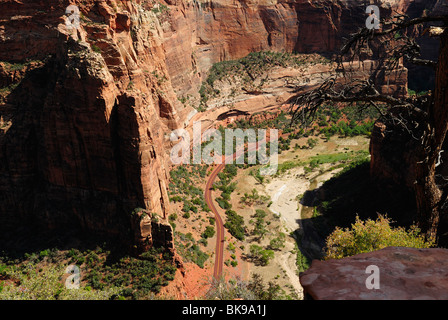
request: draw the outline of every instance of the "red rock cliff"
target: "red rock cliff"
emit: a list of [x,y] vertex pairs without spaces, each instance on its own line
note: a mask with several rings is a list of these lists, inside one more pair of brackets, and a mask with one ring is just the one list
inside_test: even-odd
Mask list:
[[[267,0],[237,1],[233,0],[205,1],[182,1],[170,0],[169,13],[162,25],[164,46],[166,53],[167,68],[174,88],[178,96],[190,95],[197,96],[198,89],[212,64],[221,61],[241,58],[251,52],[264,50],[309,53],[318,52],[328,56],[339,51],[344,39],[359,28],[365,26],[367,4],[357,0],[321,0],[317,1],[299,0]],[[384,2],[381,10],[388,16],[393,10],[405,10],[413,1],[393,0]]]
[[3,102],[0,108],[2,127],[0,133],[0,202],[2,226],[25,222],[37,222],[47,228],[56,228],[62,225],[80,226],[84,229],[112,234],[124,233],[130,226],[129,215],[134,208],[141,207],[165,217],[168,210],[166,185],[168,168],[163,146],[165,133],[177,126],[174,92],[168,84],[158,81],[167,73],[163,50],[153,33],[153,19],[143,8],[126,1],[85,1],[78,3],[81,10],[81,27],[77,30],[69,30],[62,20],[68,1],[29,1],[25,4],[19,1],[2,1],[0,5],[0,18],[3,22],[0,31],[2,47],[0,55]]

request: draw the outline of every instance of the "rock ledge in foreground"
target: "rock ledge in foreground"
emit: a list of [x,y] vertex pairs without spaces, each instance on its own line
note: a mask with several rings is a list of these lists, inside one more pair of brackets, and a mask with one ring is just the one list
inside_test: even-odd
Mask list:
[[[313,261],[311,268],[300,274],[300,280],[306,297],[318,300],[441,300],[448,300],[448,249],[433,248],[429,249],[421,249],[398,247],[390,247],[373,252],[366,253],[338,260],[318,261]],[[367,289],[366,280],[373,274],[365,272],[369,265],[378,266],[380,289]]]

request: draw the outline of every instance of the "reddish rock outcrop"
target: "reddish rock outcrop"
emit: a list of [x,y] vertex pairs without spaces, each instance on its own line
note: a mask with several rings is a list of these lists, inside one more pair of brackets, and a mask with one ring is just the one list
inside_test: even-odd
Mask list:
[[[421,249],[397,247],[390,247],[378,251],[361,254],[339,260],[313,261],[311,268],[300,275],[300,280],[307,298],[319,300],[448,300],[448,249]],[[367,289],[366,282],[370,284],[375,283],[368,277],[373,275],[373,271],[366,272],[367,267],[372,265],[377,266],[379,273],[379,288]]]
[[[427,232],[427,223],[430,219],[422,216],[425,211],[422,204],[433,195],[437,194],[437,190],[427,191],[423,193],[419,191],[420,186],[426,185],[423,181],[431,174],[425,172],[422,179],[421,171],[423,160],[435,149],[426,147],[425,151],[421,151],[422,142],[418,137],[422,137],[423,127],[432,125],[431,120],[426,124],[416,115],[409,112],[404,108],[394,110],[396,116],[402,117],[404,123],[420,123],[419,127],[414,124],[411,130],[396,122],[384,118],[377,121],[375,125],[370,143],[371,165],[371,176],[383,188],[389,190],[392,195],[402,192],[411,193],[411,200],[413,194],[416,213],[408,213],[408,220],[417,220],[421,228]],[[433,68],[409,65],[409,87],[417,91],[432,91],[431,99],[435,99],[435,72]],[[417,17],[422,15],[422,10],[426,14],[431,13],[435,15],[446,14],[448,10],[443,6],[441,1],[406,1],[402,0],[400,6],[411,17]],[[440,38],[430,37],[427,31],[426,35],[421,34],[425,27],[421,26],[407,30],[410,35],[415,36],[422,49],[422,58],[437,61],[440,53],[439,46]],[[435,170],[437,185],[444,185],[444,176],[448,170],[446,155],[442,152]],[[443,230],[439,230],[439,243],[447,243],[444,235],[447,225],[447,217],[440,216],[440,225],[444,224]],[[434,109],[444,110],[444,104],[439,104],[439,108],[434,107]],[[443,118],[434,116],[435,120]],[[441,70],[441,74],[447,73]]]
[[166,219],[140,208],[133,211],[131,215],[131,224],[134,235],[134,239],[133,254],[138,255],[147,251],[152,247],[159,248],[164,248],[173,258],[173,260],[181,270],[183,273],[183,262],[181,257],[176,252],[174,244],[174,235],[173,228]]

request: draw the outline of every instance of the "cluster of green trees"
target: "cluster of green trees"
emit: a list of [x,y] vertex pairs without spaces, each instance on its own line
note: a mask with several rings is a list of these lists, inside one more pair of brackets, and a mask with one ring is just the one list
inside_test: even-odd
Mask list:
[[231,209],[230,198],[232,194],[236,188],[237,184],[234,182],[232,182],[233,178],[237,175],[237,165],[231,164],[225,167],[223,171],[219,172],[218,175],[219,180],[213,185],[213,188],[221,191],[220,197],[217,197],[216,200],[221,208],[226,210]]
[[270,261],[274,258],[274,250],[270,249],[266,249],[261,246],[254,244],[253,243],[250,247],[250,259],[256,264],[264,266],[268,265]]
[[223,278],[218,281],[212,280],[210,288],[205,297],[206,299],[215,300],[233,300],[237,299],[250,300],[280,300],[293,299],[290,295],[285,294],[285,292],[278,284],[273,281],[269,281],[266,285],[261,275],[254,273],[249,281],[245,281],[238,279],[233,279],[227,280]]
[[207,165],[197,165],[195,164],[190,167],[184,166],[180,166],[170,171],[170,178],[169,189],[170,201],[175,203],[179,202],[183,203],[182,209],[183,217],[188,218],[190,217],[191,213],[197,213],[200,211],[207,212],[211,211],[205,201],[203,190],[197,186],[199,180],[205,178],[208,167]]
[[326,259],[338,259],[351,256],[362,253],[369,252],[392,246],[402,247],[423,248],[429,248],[435,246],[435,239],[426,239],[425,237],[416,226],[412,226],[407,230],[402,227],[392,227],[390,219],[380,214],[376,220],[368,219],[364,221],[357,217],[355,223],[349,228],[344,229],[337,227],[326,240]]
[[184,234],[180,232],[176,232],[176,236],[175,241],[176,249],[179,254],[185,261],[189,262],[193,262],[199,266],[199,267],[204,268],[204,263],[209,259],[209,255],[201,250],[199,244],[206,245],[206,239],[213,236],[215,231],[214,228],[209,228],[209,225],[201,235],[202,239],[198,241],[195,240],[191,232]]
[[141,299],[152,294],[159,293],[162,287],[168,285],[169,281],[173,280],[176,269],[171,254],[161,249],[152,248],[147,252],[143,253],[138,259],[130,256],[115,257],[110,255],[104,257],[95,252],[91,252],[87,257],[87,268],[85,274],[88,286],[95,290],[103,290],[112,286],[124,288],[120,292],[120,296],[133,299]]
[[285,247],[285,245],[286,235],[282,232],[278,232],[277,236],[271,239],[269,244],[269,248],[273,250],[280,250]]
[[373,120],[369,121],[365,121],[359,124],[356,121],[352,120],[349,122],[344,121],[340,121],[335,124],[328,124],[328,126],[319,129],[319,132],[324,135],[328,139],[334,135],[338,135],[344,137],[351,137],[364,135],[369,136],[373,130],[374,122]]
[[213,226],[207,226],[203,233],[202,232],[201,237],[205,239],[212,238],[215,234],[215,230]]
[[420,91],[418,92],[414,90],[410,89],[408,89],[408,95],[411,96],[423,96],[429,93],[427,92],[429,91]]
[[297,272],[298,274],[305,271],[310,267],[311,263],[310,259],[302,252],[296,242],[295,246],[294,251],[292,251],[296,253],[296,260]]
[[254,219],[255,217],[255,221],[253,221],[254,225],[254,228],[251,234],[257,237],[257,241],[261,241],[268,232],[267,228],[266,227],[266,223],[265,219],[267,215],[265,211],[261,209],[256,209],[255,213],[253,216]]
[[339,168],[345,168],[345,172],[351,168],[365,162],[369,160],[370,155],[368,151],[364,150],[360,150],[358,151],[347,151],[339,153],[329,154],[320,154],[312,157],[307,161],[303,163],[305,172],[309,172],[323,164],[335,164],[340,163],[332,169]]
[[226,221],[224,225],[232,236],[239,240],[244,240],[245,238],[245,225],[244,218],[236,213],[234,210],[228,210],[225,211],[226,217]]
[[[251,170],[249,173],[249,175],[253,176],[256,180],[258,183],[263,184],[263,183],[265,180],[265,176],[264,176],[260,174],[260,170],[254,169],[256,170]],[[246,194],[245,195],[246,197]]]
[[[238,119],[228,127],[242,129],[255,128],[262,129],[275,128],[282,131],[278,141],[279,153],[290,149],[291,140],[303,137],[308,138],[306,145],[301,146],[297,145],[293,148],[312,149],[318,144],[319,140],[311,136],[319,135],[323,135],[327,140],[336,135],[343,137],[351,137],[364,135],[369,137],[374,127],[374,121],[379,115],[378,111],[367,110],[363,110],[351,105],[339,106],[330,105],[322,108],[317,111],[315,123],[310,122],[306,128],[295,128],[290,126],[290,119],[286,113],[282,111],[279,113],[265,112],[258,117],[256,113],[249,118]],[[286,133],[290,134],[286,137],[282,137]],[[267,145],[269,150],[269,142]]]
[[379,111],[373,108],[362,108],[355,104],[349,104],[345,105],[325,105],[316,112],[316,120],[314,126],[316,132],[323,135],[328,139],[334,135],[338,135],[344,137],[350,137],[363,135],[370,136],[374,125],[374,122],[380,115]]
[[231,266],[235,267],[238,265],[237,258],[235,252],[236,252],[236,248],[232,242],[229,242],[228,247],[227,245],[227,250],[232,253],[230,254],[231,260],[229,259],[225,261],[225,264],[228,266],[232,265]]
[[241,197],[240,202],[246,205],[251,206],[255,204],[261,205],[269,201],[268,206],[271,204],[270,199],[268,196],[261,195],[259,194],[257,189],[253,188],[250,193],[246,193]]
[[[97,246],[94,250],[81,251],[77,249],[62,251],[55,249],[47,249],[36,253],[26,254],[22,257],[13,259],[4,256],[0,257],[0,275],[3,280],[9,280],[7,286],[0,284],[0,299],[104,299],[146,299],[156,294],[173,279],[176,269],[171,254],[161,249],[151,249],[143,254],[138,258],[123,254],[119,251],[109,251]],[[65,268],[73,263],[80,268],[81,281],[79,290],[68,290],[61,280],[65,273]]]
[[228,230],[231,235],[237,239],[244,240],[245,236],[245,225],[243,217],[239,215],[233,210],[230,202],[230,198],[236,187],[236,183],[232,181],[237,174],[238,166],[234,164],[230,164],[225,166],[224,170],[218,174],[219,181],[215,182],[213,187],[221,191],[220,196],[215,199],[220,207],[225,210],[226,217],[226,221],[224,225]]

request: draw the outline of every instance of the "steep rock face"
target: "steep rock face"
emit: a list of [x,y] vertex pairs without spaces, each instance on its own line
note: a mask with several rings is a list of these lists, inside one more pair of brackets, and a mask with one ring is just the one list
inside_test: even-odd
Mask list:
[[[316,300],[446,300],[448,296],[448,258],[448,249],[421,249],[397,247],[390,247],[378,251],[361,254],[339,260],[313,261],[311,268],[299,276],[306,296]],[[370,284],[375,283],[372,279],[373,271],[366,269],[370,266],[377,266],[377,271],[379,288],[367,288],[366,283]]]
[[[435,73],[427,67],[418,66],[410,64],[406,64],[406,66],[409,70],[409,87],[417,92],[422,91],[427,91],[429,88],[434,87],[435,79]],[[423,12],[431,12],[439,14],[446,10],[442,4],[443,0],[416,1],[402,0],[400,6],[404,12],[412,18],[415,18],[421,16]],[[438,55],[439,41],[438,39],[426,36],[416,38],[421,48],[421,54],[423,59],[437,60]]]
[[131,221],[132,229],[134,233],[134,246],[133,251],[137,254],[148,251],[152,247],[163,248],[173,256],[173,262],[176,262],[178,266],[183,267],[183,262],[179,255],[177,255],[174,244],[174,240],[173,229],[166,219],[162,218],[156,214],[140,209],[135,209],[132,214]]
[[[157,77],[166,74],[163,50],[153,33],[157,31],[156,18],[150,11],[128,1],[84,1],[80,7],[82,14],[81,27],[77,30],[67,28],[62,17],[69,3],[29,1],[26,5],[18,1],[7,1],[0,4],[0,19],[6,22],[0,32],[3,49],[0,54],[1,66],[1,77],[5,93],[0,110],[2,126],[0,132],[0,191],[1,225],[5,229],[12,225],[30,222],[44,228],[76,227],[107,234],[129,234],[131,211],[138,206],[165,217],[169,209],[166,187],[168,165],[164,149],[164,133],[177,126],[176,99],[173,91],[167,83],[159,83]],[[22,65],[25,59],[33,60]]]
[[[330,0],[312,1],[300,0],[296,1],[284,0],[239,1],[221,0],[219,1],[169,1],[170,14],[162,25],[163,33],[163,43],[166,50],[167,67],[177,96],[196,95],[199,87],[213,63],[225,60],[237,59],[245,56],[251,52],[264,50],[309,53],[319,52],[329,56],[339,50],[345,38],[359,27],[365,26],[366,14],[366,4],[356,0]],[[405,5],[397,1],[383,1],[382,10],[385,15],[389,15],[393,9],[398,10]]]

